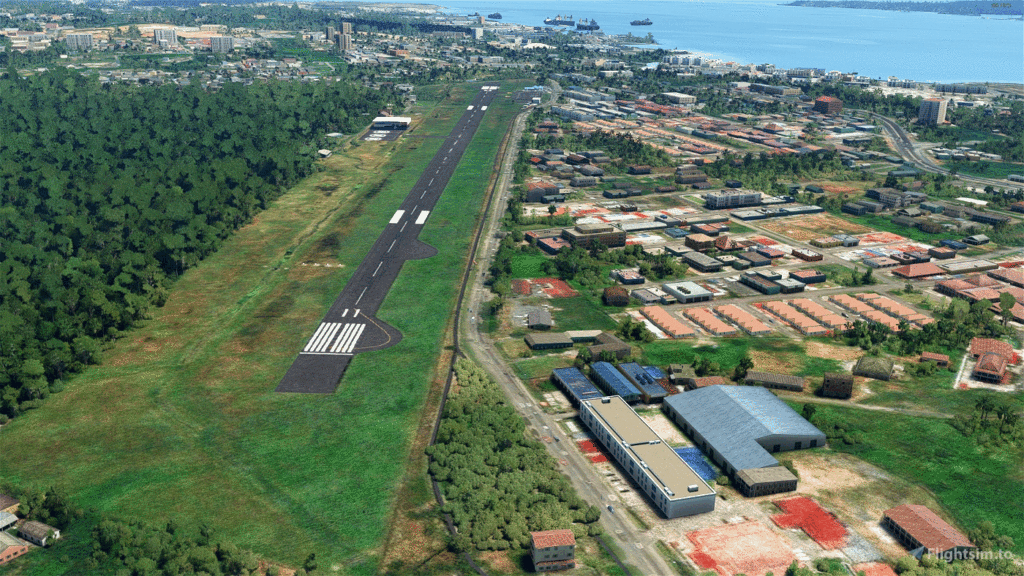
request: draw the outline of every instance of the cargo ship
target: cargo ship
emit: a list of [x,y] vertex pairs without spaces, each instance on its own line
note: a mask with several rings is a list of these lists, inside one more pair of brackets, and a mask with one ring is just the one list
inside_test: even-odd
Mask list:
[[496,20],[500,20],[502,19],[502,15],[497,12],[495,13],[490,14],[486,17],[489,19]]
[[555,26],[572,26],[576,24],[571,15],[564,17],[559,15],[554,18],[548,18],[544,20],[544,25]]
[[577,30],[586,31],[595,31],[601,29],[596,20],[590,19],[592,20],[583,19],[576,25]]
[[645,20],[634,20],[629,23],[633,26],[648,26],[653,24],[651,20],[648,18],[643,19]]

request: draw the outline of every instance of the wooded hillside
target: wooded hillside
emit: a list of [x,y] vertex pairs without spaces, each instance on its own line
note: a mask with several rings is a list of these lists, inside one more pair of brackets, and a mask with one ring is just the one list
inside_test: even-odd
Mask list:
[[0,264],[0,421],[36,406],[50,393],[58,391],[65,376],[99,360],[101,342],[131,328],[152,304],[162,305],[171,281],[213,251],[222,240],[314,168],[317,138],[330,131],[351,132],[364,127],[392,95],[340,83],[269,83],[246,86],[231,84],[212,94],[197,87],[100,85],[98,81],[61,68],[22,79],[10,70],[0,82]]

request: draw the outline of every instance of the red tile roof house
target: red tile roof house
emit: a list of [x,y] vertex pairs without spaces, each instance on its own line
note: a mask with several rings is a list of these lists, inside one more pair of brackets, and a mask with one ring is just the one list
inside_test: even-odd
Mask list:
[[883,514],[882,524],[905,546],[919,559],[926,551],[948,561],[965,558],[975,547],[965,535],[944,521],[930,509],[921,505],[906,504],[887,510]]
[[978,360],[972,375],[979,380],[996,383],[1002,382],[1006,373],[1006,367],[1015,360],[1015,356],[1012,346],[1005,342],[993,339],[983,338],[974,338],[970,345],[970,354]]
[[929,352],[921,352],[920,362],[930,361],[934,361],[938,367],[947,367],[949,363],[949,359],[948,355],[941,354]]
[[545,572],[575,568],[575,538],[571,530],[563,529],[535,532],[531,532],[531,555],[536,572]]

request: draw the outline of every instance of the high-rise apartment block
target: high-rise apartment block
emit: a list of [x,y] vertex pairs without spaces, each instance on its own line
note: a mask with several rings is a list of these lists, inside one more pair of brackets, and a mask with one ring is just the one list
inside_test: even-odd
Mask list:
[[234,38],[229,36],[215,36],[211,38],[211,48],[214,53],[227,53],[234,49]]
[[66,44],[69,50],[76,51],[87,51],[91,49],[93,44],[93,36],[90,34],[68,34],[65,39]]
[[171,28],[172,29],[154,29],[154,42],[158,44],[162,41],[167,43],[168,46],[172,46],[177,44],[177,37],[175,29]]
[[340,34],[336,36],[336,47],[340,50],[345,51],[352,50],[353,47],[352,43],[352,39],[350,34]]
[[334,26],[326,26],[325,29],[325,39],[329,42],[333,42],[336,32]]
[[945,121],[946,108],[947,104],[945,100],[941,98],[930,98],[922,100],[919,110],[918,123],[930,125],[943,124]]
[[352,24],[349,22],[343,22],[342,25],[341,33],[343,34],[352,35]]

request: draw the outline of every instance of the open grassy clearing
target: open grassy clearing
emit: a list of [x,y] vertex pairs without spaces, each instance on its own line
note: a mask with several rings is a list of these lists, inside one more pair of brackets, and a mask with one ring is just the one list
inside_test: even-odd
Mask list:
[[853,216],[845,214],[841,217],[850,221],[882,231],[898,234],[909,239],[933,245],[937,245],[940,240],[949,239],[960,239],[965,235],[961,233],[944,232],[936,234],[927,233],[916,228],[910,228],[893,223],[889,215],[877,215]]
[[[406,453],[428,389],[473,226],[498,143],[514,107],[503,95],[497,100],[420,237],[440,250],[436,258],[408,263],[381,310],[381,317],[402,331],[405,339],[395,348],[355,358],[338,392],[331,396],[278,395],[272,391],[301,346],[443,140],[404,138],[396,142],[360,143],[326,161],[327,168],[294,188],[223,244],[223,248],[177,282],[165,307],[155,311],[151,321],[108,350],[106,363],[73,380],[65,392],[5,427],[0,446],[5,456],[3,479],[29,486],[63,485],[86,508],[158,522],[171,518],[209,524],[225,539],[277,561],[296,564],[315,550],[322,565],[357,574],[376,572],[378,550],[405,461],[393,455]],[[432,118],[418,132],[446,135],[478,87],[473,85],[452,87],[453,99],[433,108],[418,107]],[[301,266],[303,262],[339,265],[343,267]]]
[[988,520],[994,524],[997,531],[1014,539],[1016,554],[1024,553],[1024,526],[1020,521],[1020,510],[1024,508],[1024,481],[1019,474],[1024,462],[1024,451],[1019,446],[989,450],[980,449],[973,439],[965,437],[944,420],[845,408],[829,405],[818,405],[818,412],[847,422],[864,435],[864,442],[850,446],[837,442],[832,444],[832,449],[852,454],[909,482],[927,488],[964,530],[973,529],[979,521]]
[[[962,174],[991,178],[1004,179],[1011,174],[1020,174],[1024,173],[1024,165],[1020,164],[991,161],[980,161],[976,162],[947,162],[944,167]],[[1008,184],[1008,186],[1013,186],[1013,184]]]
[[537,278],[546,276],[542,268],[547,259],[543,254],[531,254],[517,253],[512,260],[512,272],[511,277],[515,279],[526,278]]
[[552,315],[557,325],[557,330],[563,331],[572,330],[614,330],[618,324],[607,314],[610,309],[596,303],[591,299],[584,296],[579,297],[551,299]]

